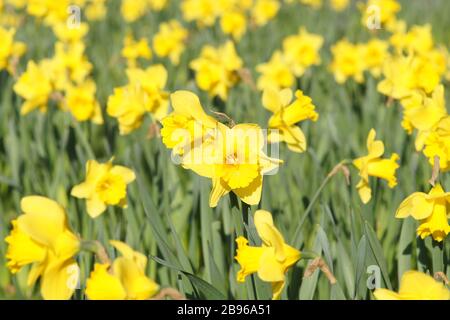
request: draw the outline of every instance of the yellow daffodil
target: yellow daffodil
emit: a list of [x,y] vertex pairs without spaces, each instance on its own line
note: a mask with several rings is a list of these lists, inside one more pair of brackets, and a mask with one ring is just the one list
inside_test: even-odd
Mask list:
[[272,19],[276,16],[280,8],[280,2],[276,0],[256,0],[254,5],[252,8],[251,15],[254,22],[257,26],[262,26],[268,23]]
[[159,64],[157,65],[153,65],[144,70],[140,69],[129,69],[126,71],[130,84],[142,88],[146,95],[145,98],[145,110],[153,115],[155,119],[160,120],[167,115],[169,103],[168,100],[169,94],[164,91],[167,81],[168,74],[163,65]]
[[[133,37],[130,33],[124,39],[124,45],[121,54],[127,61],[128,67],[137,67],[137,59],[141,58],[149,60],[152,56],[152,53],[148,43],[147,39],[143,38],[137,41]],[[137,0],[140,1],[142,0]]]
[[229,11],[224,13],[221,18],[220,22],[221,28],[224,33],[228,35],[228,34],[232,36],[236,41],[239,41],[245,33],[247,28],[247,20],[244,12],[237,10]]
[[72,27],[65,21],[54,25],[53,30],[56,36],[60,41],[65,42],[75,42],[82,41],[83,37],[88,33],[89,27],[87,23],[80,23],[77,27]]
[[369,134],[367,140],[368,155],[354,160],[353,163],[356,168],[360,171],[359,175],[361,179],[357,186],[360,198],[364,204],[368,203],[371,198],[371,189],[369,183],[369,176],[377,177],[386,180],[390,188],[396,187],[397,183],[395,173],[399,166],[397,163],[399,156],[394,153],[390,159],[382,159],[381,157],[384,153],[384,146],[383,142],[379,140],[375,140],[376,132],[373,128]]
[[385,41],[377,39],[372,39],[366,44],[362,44],[362,57],[364,60],[365,67],[369,70],[372,75],[377,78],[381,75],[383,65],[388,56],[388,50],[389,44]]
[[286,61],[290,66],[295,76],[298,77],[302,76],[307,68],[313,65],[319,65],[321,61],[319,51],[323,44],[323,36],[308,33],[304,27],[301,27],[297,36],[295,35],[289,36],[283,40],[283,51]]
[[307,147],[306,139],[300,127],[296,126],[296,123],[309,119],[316,122],[319,116],[315,111],[315,107],[312,103],[312,99],[304,95],[302,91],[297,90],[295,94],[296,98],[292,103],[292,89],[284,89],[280,91],[269,88],[264,91],[262,100],[263,106],[274,114],[269,120],[269,129],[278,129],[278,132],[271,133],[268,138],[271,143],[281,141],[286,142],[290,150],[296,152],[304,152]]
[[280,299],[281,293],[285,285],[285,275],[289,268],[295,264],[301,257],[300,251],[286,244],[282,235],[274,225],[272,216],[269,211],[259,210],[255,212],[254,221],[258,234],[262,241],[262,245],[258,247],[248,246],[248,240],[242,236],[236,239],[237,245],[237,253],[235,258],[238,262],[241,268],[237,275],[237,282],[244,282],[247,276],[256,273],[261,280],[272,283],[273,299]]
[[134,181],[136,177],[132,170],[123,166],[113,165],[111,160],[105,163],[99,163],[94,160],[87,161],[86,168],[86,180],[80,184],[72,188],[71,195],[80,199],[86,199],[87,209],[88,214],[93,218],[97,217],[105,211],[108,205],[126,207],[127,205],[127,185]]
[[400,100],[404,109],[403,114],[404,114],[404,118],[402,122],[403,127],[411,134],[413,128],[418,130],[415,146],[417,151],[421,151],[423,149],[426,139],[438,122],[447,115],[444,96],[444,87],[441,85],[436,88],[431,97],[427,97],[422,91],[413,91],[410,97]]
[[333,73],[336,81],[341,84],[346,82],[348,78],[353,78],[356,82],[361,83],[364,81],[364,71],[366,67],[363,56],[363,48],[361,45],[355,44],[350,43],[348,40],[344,39],[335,44],[331,49],[333,55],[333,59],[330,66],[330,69]]
[[431,165],[434,165],[435,161],[435,157],[439,157],[439,163],[441,171],[448,171],[450,168],[450,116],[446,116],[439,121],[436,125],[427,135],[425,142],[425,146],[423,150],[424,155],[428,158]]
[[215,23],[216,19],[219,15],[220,11],[220,1],[214,0],[183,0],[181,3],[181,9],[183,14],[183,18],[188,22],[195,21],[199,27],[211,26]]
[[421,89],[428,93],[432,92],[440,82],[440,76],[439,71],[436,65],[429,62],[426,58],[418,56],[407,56],[399,55],[387,59],[384,65],[383,70],[384,80],[379,83],[377,88],[380,93],[395,99],[402,99],[411,95],[411,91],[415,89]]
[[295,77],[290,68],[284,56],[280,51],[276,51],[272,56],[270,60],[266,63],[260,64],[256,66],[256,70],[261,74],[257,81],[257,86],[259,90],[264,90],[268,88],[279,89],[288,88],[292,87],[295,81]]
[[43,111],[47,111],[47,105],[50,95],[52,92],[52,84],[50,81],[50,76],[42,64],[37,64],[33,61],[29,61],[26,70],[19,78],[14,87],[14,91],[25,100],[21,107],[20,113],[24,115],[36,109]]
[[11,73],[15,73],[12,69],[14,66],[14,59],[19,59],[25,52],[27,46],[23,43],[14,41],[14,38],[16,30],[14,29],[10,29],[8,30],[0,26],[0,39],[2,39],[0,45],[0,70],[7,69]]
[[52,300],[59,299],[69,299],[72,295],[78,282],[78,267],[74,257],[79,250],[80,242],[76,235],[70,231],[64,208],[54,201],[40,196],[28,196],[21,200],[22,215],[12,222],[13,228],[10,234],[5,240],[8,245],[6,256],[8,268],[15,274],[26,265],[32,265],[28,275],[27,286],[33,286],[40,277],[41,293],[43,298]]
[[400,288],[398,293],[390,290],[381,288],[374,291],[374,295],[377,300],[450,300],[450,291],[442,284],[429,275],[416,271],[406,271],[401,278]]
[[243,64],[242,60],[238,55],[232,41],[227,41],[225,44],[217,48],[207,45],[202,49],[200,57],[194,60],[190,63],[190,67],[196,72],[196,82],[199,88],[207,92],[212,96],[217,96],[225,101],[228,96],[228,91],[237,83],[239,79],[237,71],[241,69]]
[[349,6],[350,2],[350,0],[331,0],[330,3],[332,9],[339,12],[344,10]]
[[99,124],[103,124],[103,119],[99,103],[95,98],[96,88],[95,82],[89,80],[78,86],[73,86],[69,87],[66,93],[66,104],[68,109],[77,121],[81,121],[92,120],[93,123]]
[[[365,5],[361,7],[362,13],[363,13],[362,22],[366,27],[367,21],[375,15],[379,21],[381,25],[388,25],[393,23],[396,19],[396,15],[401,9],[400,3],[396,0],[368,0]],[[374,9],[377,8],[377,10]]]
[[417,192],[413,193],[402,202],[396,212],[396,218],[406,218],[411,216],[415,219],[420,221],[420,225],[417,229],[417,235],[423,239],[431,234],[434,240],[442,242],[450,231],[450,227],[448,223],[448,217],[449,213],[447,210],[448,205],[450,202],[450,193],[444,191],[440,184],[436,184],[428,194]]
[[145,15],[148,9],[148,0],[122,0],[121,5],[121,13],[123,17],[126,22],[133,22]]
[[170,61],[175,65],[179,65],[180,55],[184,52],[185,48],[185,43],[187,39],[188,35],[188,31],[176,20],[172,20],[160,24],[158,33],[154,36],[153,41],[153,47],[156,54],[161,57],[169,57]]
[[162,126],[161,132],[162,140],[166,147],[173,150],[175,154],[181,155],[185,155],[185,149],[190,150],[194,143],[202,143],[206,141],[207,130],[217,128],[217,121],[205,113],[197,96],[192,92],[180,90],[170,95],[172,108],[175,110],[169,115],[161,120]]
[[89,300],[148,300],[158,292],[159,286],[151,279],[145,275],[147,260],[147,256],[135,251],[126,244],[119,241],[110,241],[110,244],[120,252],[121,256],[115,259],[112,265],[107,264],[96,263],[86,284],[86,294]]
[[106,0],[91,0],[87,5],[85,9],[85,14],[88,21],[97,21],[102,20],[105,18],[107,11],[106,4]]

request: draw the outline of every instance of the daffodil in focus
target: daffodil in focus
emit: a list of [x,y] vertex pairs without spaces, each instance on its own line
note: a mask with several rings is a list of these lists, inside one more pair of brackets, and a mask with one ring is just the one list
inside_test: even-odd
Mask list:
[[69,299],[73,294],[78,282],[79,270],[74,257],[79,250],[80,242],[78,238],[69,228],[65,209],[54,201],[40,196],[28,196],[21,200],[22,215],[12,222],[13,228],[5,240],[8,245],[6,254],[7,264],[10,271],[15,274],[27,265],[32,265],[28,275],[27,286],[33,286],[40,277],[41,294],[44,299],[55,300]]
[[285,275],[289,268],[295,264],[301,257],[300,251],[288,245],[279,231],[275,226],[270,212],[262,210],[257,210],[254,216],[254,221],[257,232],[262,241],[262,246],[249,246],[247,239],[241,236],[236,239],[237,245],[237,253],[235,258],[239,264],[241,268],[238,272],[237,277],[237,282],[245,282],[246,277],[256,272],[261,280],[272,283],[273,299],[280,299],[281,294],[285,284]]
[[444,191],[440,184],[436,184],[430,191],[428,194],[420,192],[413,193],[401,203],[396,213],[396,218],[406,218],[410,216],[421,222],[417,230],[417,235],[423,239],[426,237],[431,235],[434,240],[442,242],[450,231],[450,227],[448,223],[448,217],[449,213],[447,209],[450,202],[450,193]]
[[450,291],[442,284],[429,275],[418,271],[408,271],[403,274],[401,279],[399,291],[398,293],[387,289],[379,288],[374,291],[374,295],[377,300],[450,300]]
[[397,180],[395,175],[396,171],[399,167],[397,163],[399,156],[395,153],[388,159],[381,158],[384,153],[384,146],[383,142],[379,140],[375,140],[376,132],[373,128],[369,133],[367,140],[368,155],[358,158],[353,161],[354,166],[360,171],[359,175],[361,179],[357,186],[358,192],[361,199],[364,204],[368,203],[370,201],[372,194],[369,182],[369,177],[371,176],[383,179],[387,181],[390,188],[397,186]]
[[[137,59],[141,58],[149,60],[152,57],[152,53],[148,43],[147,39],[143,38],[139,39],[138,41],[134,39],[132,35],[130,34],[124,38],[124,44],[123,48],[121,52],[122,56],[127,60],[128,67],[137,67]],[[140,1],[142,0],[137,0]]]
[[175,154],[183,156],[193,148],[193,143],[201,144],[208,141],[208,131],[212,131],[216,129],[217,125],[217,121],[212,117],[206,114],[201,105],[199,98],[193,93],[189,91],[180,90],[171,94],[170,98],[173,112],[161,120],[162,126],[161,132],[162,140],[166,147],[173,150]]
[[323,37],[319,35],[308,33],[304,27],[301,27],[297,36],[295,35],[289,36],[283,40],[283,51],[286,61],[292,69],[295,76],[298,77],[302,76],[307,68],[313,65],[318,65],[321,61],[319,51],[323,44]]
[[24,115],[36,109],[42,111],[46,111],[48,101],[52,92],[52,85],[48,71],[44,68],[42,64],[37,64],[32,61],[28,62],[26,71],[20,76],[14,86],[14,91],[25,100],[21,107],[20,113]]
[[80,199],[86,199],[87,211],[92,218],[95,218],[102,214],[107,208],[107,206],[116,206],[127,207],[127,185],[134,181],[136,177],[132,170],[123,166],[113,165],[112,159],[105,163],[99,163],[93,159],[86,162],[86,180],[72,188],[71,195]]
[[357,44],[351,44],[348,40],[344,39],[335,44],[331,49],[333,55],[333,59],[330,66],[330,69],[333,73],[336,81],[341,84],[346,82],[348,78],[353,78],[356,82],[361,83],[364,81],[364,73],[366,66],[364,62],[362,46]]
[[259,90],[264,90],[268,88],[279,89],[288,88],[292,87],[295,81],[295,77],[288,64],[284,56],[281,51],[275,51],[270,60],[266,63],[260,64],[256,66],[256,70],[261,74],[257,81],[257,86]]
[[295,100],[292,101],[293,94],[291,89],[284,89],[279,91],[271,88],[264,90],[262,101],[264,107],[273,113],[268,123],[269,129],[277,129],[269,134],[269,142],[273,143],[280,141],[286,142],[289,149],[295,152],[304,152],[307,147],[306,139],[302,130],[295,124],[308,119],[316,122],[319,116],[316,111],[311,99],[304,95],[302,91],[297,90],[295,94]]
[[158,33],[154,36],[153,41],[153,47],[156,54],[161,57],[169,57],[170,61],[175,65],[179,64],[180,57],[185,49],[185,43],[187,39],[188,35],[188,31],[176,20],[172,20],[160,24]]
[[103,119],[99,103],[95,98],[96,88],[95,82],[91,80],[85,82],[81,85],[77,86],[72,86],[67,90],[66,95],[66,103],[68,109],[77,121],[83,121],[90,120],[96,124],[103,124]]
[[237,53],[234,45],[232,41],[227,41],[226,43],[218,48],[208,45],[204,46],[201,52],[200,57],[194,60],[190,63],[190,67],[195,71],[196,82],[199,88],[208,92],[212,96],[218,96],[224,101],[227,99],[229,90],[239,81],[238,71],[243,67],[243,62]]
[[110,241],[110,243],[121,255],[114,260],[112,264],[104,263],[96,263],[86,283],[86,294],[89,300],[148,300],[158,292],[159,286],[153,280],[146,276],[147,256],[135,251],[126,244],[119,241]]

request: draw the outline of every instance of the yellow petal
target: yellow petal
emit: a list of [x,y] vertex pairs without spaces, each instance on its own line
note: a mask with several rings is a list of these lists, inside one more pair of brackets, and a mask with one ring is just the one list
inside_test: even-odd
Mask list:
[[124,300],[126,297],[126,293],[125,289],[118,278],[108,272],[109,264],[103,264],[95,263],[94,269],[91,273],[89,278],[86,283],[86,294],[89,300]]
[[262,189],[262,183],[263,179],[261,175],[260,175],[252,181],[249,186],[248,186],[244,188],[233,189],[233,192],[244,202],[249,205],[258,205],[261,199]]
[[213,118],[207,115],[204,111],[197,96],[193,93],[188,91],[180,90],[170,95],[172,105],[175,111],[176,112],[184,116],[193,118],[199,121],[204,125],[208,127],[214,128],[217,121]]
[[400,287],[399,294],[401,297],[420,300],[450,300],[450,291],[441,283],[437,281],[430,276],[421,272],[415,271],[406,271],[402,277]]
[[[76,284],[78,281],[78,267],[74,259],[67,260],[51,260],[41,278],[41,294],[45,300],[69,300],[76,288]],[[73,279],[70,277],[76,277]]]
[[237,274],[237,282],[244,282],[246,277],[251,274],[257,272],[263,252],[269,248],[257,247],[252,247],[248,246],[248,240],[241,236],[236,239],[237,246],[237,250],[235,258],[239,264],[241,268]]
[[81,199],[89,198],[94,191],[94,187],[95,188],[93,184],[87,182],[83,182],[83,183],[77,185],[72,188],[71,192],[71,196]]
[[267,211],[263,210],[257,210],[254,217],[254,221],[258,234],[263,241],[264,245],[269,246],[274,248],[276,257],[279,261],[283,261],[285,259],[284,246],[285,241],[281,234],[274,225],[271,213]]
[[92,198],[87,199],[86,203],[87,205],[87,211],[89,215],[93,218],[95,218],[102,214],[106,209],[106,205],[100,198],[97,194],[94,194]]
[[229,193],[230,191],[229,187],[220,178],[214,178],[212,182],[213,184],[209,200],[209,206],[213,208],[217,206],[219,199]]
[[260,264],[258,270],[258,275],[263,281],[272,282],[277,282],[284,281],[285,278],[284,273],[283,265],[278,261],[275,255],[275,248],[267,248],[267,250],[264,250],[260,260]]
[[396,293],[390,290],[389,290],[381,288],[380,289],[376,289],[374,292],[374,295],[377,300],[400,300],[400,296]]
[[111,174],[116,174],[120,176],[124,179],[125,183],[128,184],[132,182],[136,179],[136,175],[135,175],[134,171],[126,167],[117,165],[115,167],[114,165],[110,171]]
[[147,264],[147,257],[139,252],[135,251],[129,246],[125,243],[120,241],[112,240],[111,239],[110,244],[120,252],[124,258],[131,260],[135,262],[142,272],[144,272]]
[[63,231],[65,227],[65,212],[64,208],[54,201],[44,197],[36,196],[30,196],[28,197],[24,197],[21,202],[21,208],[25,214],[20,216],[17,220],[19,228],[29,235],[34,240],[45,245],[50,246],[55,242],[57,238]]

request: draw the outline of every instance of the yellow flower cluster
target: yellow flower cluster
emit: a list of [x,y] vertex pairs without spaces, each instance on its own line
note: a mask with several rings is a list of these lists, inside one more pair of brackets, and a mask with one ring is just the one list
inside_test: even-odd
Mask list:
[[278,89],[289,88],[293,86],[295,81],[295,77],[301,77],[309,67],[320,64],[321,60],[319,52],[323,44],[323,37],[315,34],[309,33],[306,29],[302,27],[297,35],[293,35],[286,37],[283,41],[283,50],[274,52],[268,63],[259,64],[255,69],[261,74],[256,84],[259,90],[264,90],[270,88]]

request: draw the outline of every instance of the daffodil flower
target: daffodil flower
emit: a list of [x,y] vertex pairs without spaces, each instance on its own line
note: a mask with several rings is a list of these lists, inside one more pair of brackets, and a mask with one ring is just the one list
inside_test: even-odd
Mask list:
[[420,221],[420,225],[417,229],[417,235],[423,239],[426,237],[431,235],[434,240],[442,242],[450,231],[450,227],[448,223],[448,212],[447,208],[450,202],[450,193],[444,191],[440,184],[436,184],[430,191],[429,194],[418,192],[412,194],[401,203],[396,213],[396,218],[406,218],[411,216],[415,219]]
[[105,263],[96,263],[86,284],[86,294],[89,299],[94,300],[145,300],[150,298],[158,292],[159,286],[145,274],[147,263],[147,256],[135,251],[126,244],[119,241],[110,241],[110,244],[120,252],[121,256],[115,259],[112,265]]
[[170,61],[175,65],[179,64],[181,54],[185,51],[185,42],[188,36],[188,31],[176,20],[173,19],[169,21],[160,24],[158,33],[154,36],[153,41],[153,47],[156,54],[161,57],[169,57]]
[[381,288],[374,291],[374,295],[377,300],[450,300],[450,291],[442,284],[429,275],[416,271],[406,271],[401,278],[400,288],[398,293],[390,290]]
[[268,88],[280,89],[292,87],[295,81],[295,77],[289,66],[288,62],[281,51],[275,51],[271,58],[268,62],[260,64],[256,66],[256,70],[261,74],[257,81],[257,88],[260,90],[264,90]]
[[394,153],[390,159],[382,159],[381,157],[384,153],[384,146],[383,142],[379,140],[375,140],[376,135],[376,131],[372,128],[367,139],[367,143],[368,155],[354,160],[353,163],[356,168],[360,171],[359,174],[361,179],[357,186],[358,191],[361,199],[364,204],[368,203],[371,198],[371,191],[369,183],[369,176],[377,177],[386,180],[390,188],[396,187],[397,183],[395,173],[399,166],[397,163],[399,156]]
[[112,165],[112,159],[106,163],[99,163],[94,160],[89,160],[86,165],[86,180],[72,188],[71,195],[77,198],[86,199],[87,209],[88,214],[93,218],[97,217],[105,211],[108,205],[118,205],[122,207],[127,207],[127,185],[136,179],[135,174],[131,169],[122,166]]
[[292,103],[292,98],[293,94],[291,89],[284,89],[280,91],[270,88],[264,91],[262,100],[263,106],[274,114],[269,120],[269,128],[278,130],[270,133],[268,138],[271,143],[282,141],[286,142],[290,150],[296,152],[304,152],[307,147],[306,139],[302,130],[294,124],[309,119],[316,122],[319,116],[315,111],[315,107],[310,98],[304,95],[302,91],[297,90],[295,94],[296,98]]
[[245,282],[246,277],[256,272],[261,280],[272,283],[273,299],[279,299],[282,291],[285,285],[285,275],[288,269],[296,263],[301,257],[300,251],[286,244],[282,235],[274,225],[272,216],[269,211],[259,210],[255,212],[254,221],[258,234],[262,241],[262,245],[257,247],[248,245],[248,240],[241,236],[236,239],[237,245],[237,253],[235,258],[241,267],[237,275],[237,282]]
[[33,286],[36,282],[40,277],[41,293],[43,298],[52,300],[69,299],[72,295],[78,282],[79,273],[77,264],[74,258],[80,248],[80,240],[69,228],[65,209],[54,201],[44,197],[36,196],[28,196],[21,200],[22,215],[12,222],[13,228],[10,234],[5,240],[8,245],[6,256],[8,268],[15,274],[27,265],[32,265],[28,275],[27,286]]

